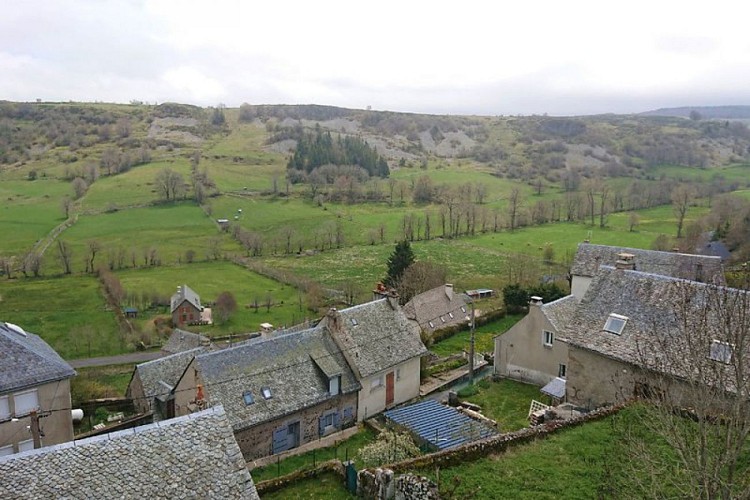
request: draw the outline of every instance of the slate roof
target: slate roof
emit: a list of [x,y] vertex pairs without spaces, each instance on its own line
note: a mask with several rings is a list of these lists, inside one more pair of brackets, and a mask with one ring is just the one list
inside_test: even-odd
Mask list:
[[18,390],[72,377],[76,375],[75,370],[66,362],[45,342],[37,335],[24,331],[19,327],[11,326],[7,323],[0,322],[0,381],[0,394]]
[[[448,288],[443,285],[417,295],[403,306],[403,311],[407,318],[415,321],[423,330],[430,331],[456,324],[467,322],[467,306],[462,294],[454,292],[452,288]],[[433,326],[429,326],[429,322],[433,322]]]
[[[620,253],[628,253],[634,255],[635,270],[672,277],[718,284],[724,284],[724,279],[722,262],[720,257],[648,250],[622,247],[598,245],[582,243],[578,247],[571,269],[571,275],[591,277],[595,275],[600,265],[614,266]],[[702,270],[697,267],[700,263]]]
[[177,292],[171,296],[171,312],[174,312],[176,308],[186,300],[199,310],[203,309],[202,308],[198,294],[185,284],[179,287]]
[[149,425],[0,458],[0,498],[28,499],[49,498],[194,498],[259,499],[257,492],[222,408],[215,407],[205,411]]
[[180,352],[154,360],[139,364],[135,368],[135,373],[137,373],[142,384],[145,397],[150,398],[168,395],[177,383],[194,357],[207,351],[207,348],[199,347],[186,351]]
[[[308,408],[331,398],[327,373],[341,374],[340,392],[344,394],[359,391],[360,386],[340,350],[327,329],[320,327],[282,335],[253,339],[235,347],[198,355],[194,361],[207,390],[207,397],[212,404],[222,404],[235,431]],[[246,391],[251,391],[255,402],[250,405],[246,405],[242,394]],[[264,399],[261,393],[262,387],[270,387],[272,396],[269,400]],[[312,357],[326,360],[322,368]]]
[[560,377],[556,377],[543,387],[540,390],[542,393],[558,399],[564,398],[566,393],[566,380]]
[[396,423],[407,428],[422,440],[428,442],[440,450],[451,448],[473,441],[498,435],[495,430],[479,422],[475,421],[453,408],[442,405],[436,401],[428,399],[419,403],[384,412],[386,417]]
[[389,299],[384,298],[345,309],[337,312],[341,322],[335,321],[330,312],[319,325],[326,325],[340,341],[343,348],[347,350],[347,359],[355,365],[355,370],[362,379],[427,353],[426,348],[420,339],[418,328],[410,322],[397,304],[394,307]]
[[208,337],[198,334],[179,329],[175,329],[168,339],[167,343],[163,346],[161,350],[168,353],[176,353],[197,348],[203,346],[204,342],[208,342]]
[[[650,365],[659,366],[660,346],[669,345],[677,351],[690,348],[683,324],[701,320],[711,331],[702,330],[690,337],[691,342],[708,342],[708,338],[722,338],[723,319],[715,306],[706,306],[710,292],[725,294],[729,297],[737,297],[748,292],[643,272],[618,270],[603,265],[576,309],[570,322],[562,328],[569,345],[596,352],[604,356],[639,366],[646,362]],[[607,319],[612,313],[628,317],[620,335],[603,330]],[[677,316],[676,304],[684,304],[686,295],[691,298],[682,317]],[[675,375],[685,375],[675,372],[678,368],[663,367],[662,371]],[[747,328],[747,316],[733,320],[744,322]],[[708,356],[707,344],[704,358]]]
[[578,303],[574,295],[568,295],[552,302],[541,305],[541,311],[558,332],[570,321]]

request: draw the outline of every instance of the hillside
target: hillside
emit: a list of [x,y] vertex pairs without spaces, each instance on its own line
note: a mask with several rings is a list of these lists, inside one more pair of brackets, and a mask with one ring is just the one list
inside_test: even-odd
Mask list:
[[664,108],[640,113],[640,116],[662,116],[673,117],[690,118],[692,112],[697,112],[702,119],[727,120],[745,120],[750,119],[750,106],[744,105],[727,105],[725,106],[706,106],[684,107]]

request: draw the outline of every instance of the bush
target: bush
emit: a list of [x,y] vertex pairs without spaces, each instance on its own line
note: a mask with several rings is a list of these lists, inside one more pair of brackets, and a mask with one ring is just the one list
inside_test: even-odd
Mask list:
[[375,442],[362,448],[359,452],[358,457],[358,464],[360,468],[375,467],[389,463],[399,462],[411,458],[416,457],[420,455],[420,451],[410,436],[405,433],[400,433],[390,430],[385,430],[380,434]]

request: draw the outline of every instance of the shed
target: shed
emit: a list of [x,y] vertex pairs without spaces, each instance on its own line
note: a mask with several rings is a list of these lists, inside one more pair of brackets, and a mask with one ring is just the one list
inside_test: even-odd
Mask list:
[[474,299],[490,298],[494,296],[494,289],[487,289],[481,288],[483,289],[466,290],[465,294]]
[[138,314],[138,309],[133,307],[126,307],[122,309],[124,314],[127,318],[137,318]]
[[444,406],[433,400],[426,400],[415,404],[384,412],[386,418],[410,430],[422,441],[437,449],[441,450],[455,447],[463,444],[497,435],[496,431],[479,422],[475,421],[451,407]]

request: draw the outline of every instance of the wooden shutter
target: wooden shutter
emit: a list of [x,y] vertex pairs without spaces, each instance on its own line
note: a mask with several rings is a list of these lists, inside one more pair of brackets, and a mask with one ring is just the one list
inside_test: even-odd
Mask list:
[[287,437],[287,431],[286,427],[282,427],[273,431],[273,454],[275,454],[286,450],[288,446]]

